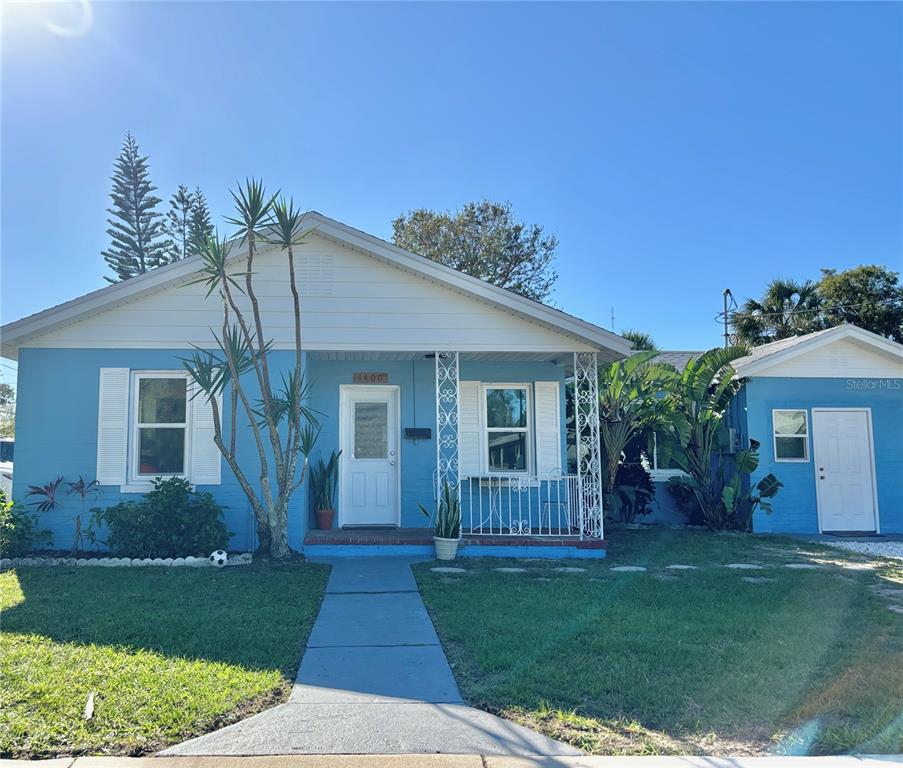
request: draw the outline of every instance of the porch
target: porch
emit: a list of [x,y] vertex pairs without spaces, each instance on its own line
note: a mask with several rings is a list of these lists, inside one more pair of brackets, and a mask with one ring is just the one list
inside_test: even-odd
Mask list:
[[335,528],[328,531],[308,530],[303,542],[305,552],[327,555],[362,548],[361,554],[412,554],[415,547],[432,552],[431,522],[419,510],[420,505],[433,512],[446,484],[461,503],[463,538],[461,554],[494,554],[535,556],[538,549],[550,556],[604,556],[596,370],[599,361],[595,352],[318,352],[309,354],[306,373],[314,383],[312,407],[327,415],[318,448],[324,459],[332,450],[341,451]]

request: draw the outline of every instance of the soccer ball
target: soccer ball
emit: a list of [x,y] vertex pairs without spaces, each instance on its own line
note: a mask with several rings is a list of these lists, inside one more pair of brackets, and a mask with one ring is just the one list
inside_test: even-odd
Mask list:
[[222,567],[226,565],[228,558],[228,556],[226,552],[222,550],[215,550],[209,557],[209,559],[214,566],[218,567]]

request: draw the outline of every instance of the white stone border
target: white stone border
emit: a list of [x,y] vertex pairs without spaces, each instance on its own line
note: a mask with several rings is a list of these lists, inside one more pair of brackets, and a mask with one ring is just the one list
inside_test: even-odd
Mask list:
[[[0,559],[0,571],[23,566],[45,567],[49,566],[86,567],[139,567],[154,566],[177,567],[214,567],[209,558],[189,556],[182,558],[118,558],[112,557],[90,558],[64,558],[30,557],[6,559]],[[249,565],[253,562],[251,552],[246,552],[229,556],[225,567],[234,566]]]

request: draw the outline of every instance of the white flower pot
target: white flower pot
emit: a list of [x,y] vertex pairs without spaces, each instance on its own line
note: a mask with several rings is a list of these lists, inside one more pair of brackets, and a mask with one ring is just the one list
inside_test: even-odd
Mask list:
[[437,560],[451,560],[455,559],[459,541],[457,538],[453,539],[442,538],[434,536],[434,540]]

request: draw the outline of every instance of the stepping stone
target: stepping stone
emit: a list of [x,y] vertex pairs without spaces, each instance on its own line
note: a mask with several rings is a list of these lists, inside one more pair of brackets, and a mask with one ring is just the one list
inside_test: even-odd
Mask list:
[[647,567],[626,565],[624,566],[620,566],[612,567],[611,570],[615,572],[643,572],[647,570]]
[[499,567],[494,569],[495,571],[503,573],[521,573],[526,572],[527,569],[523,568],[515,567]]
[[697,570],[698,568],[697,566],[681,564],[673,564],[665,567],[670,570]]
[[546,582],[551,582],[551,579],[546,577],[537,577],[536,579],[537,581]]
[[742,581],[753,584],[760,584],[774,581],[775,580],[770,578],[764,577],[759,577],[743,576]]
[[903,605],[887,605],[888,609],[894,612],[899,614],[903,614]]
[[730,563],[723,566],[730,569],[741,570],[762,570],[764,567],[756,564],[746,563]]
[[466,569],[457,567],[432,567],[430,570],[437,573],[466,573]]
[[557,567],[552,570],[557,572],[566,573],[581,573],[586,572],[586,569],[581,567]]
[[789,569],[802,570],[812,570],[819,569],[822,567],[816,564],[804,563],[786,563],[785,567]]

